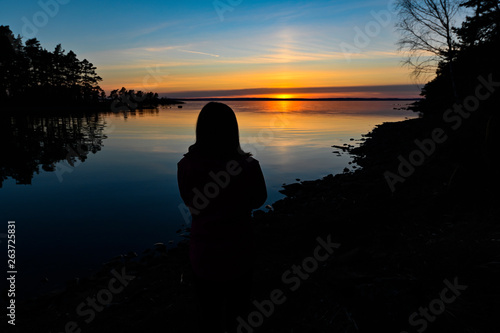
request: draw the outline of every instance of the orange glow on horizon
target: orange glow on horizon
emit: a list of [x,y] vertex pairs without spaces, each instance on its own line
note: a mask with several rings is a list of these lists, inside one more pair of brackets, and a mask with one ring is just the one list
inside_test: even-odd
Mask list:
[[294,98],[294,95],[290,94],[278,94],[280,95],[275,95],[274,99],[275,98],[280,99],[289,99]]
[[[107,78],[100,86],[108,93],[114,89],[119,89],[124,86],[128,89],[157,92],[161,94],[168,94],[175,99],[174,92],[193,92],[192,98],[196,98],[195,91],[220,91],[252,89],[261,88],[298,89],[302,87],[346,87],[409,84],[408,73],[398,62],[396,67],[391,64],[381,64],[377,67],[373,64],[361,63],[357,68],[352,68],[341,63],[327,69],[324,68],[324,64],[309,63],[303,67],[286,70],[278,69],[249,69],[232,64],[223,69],[208,69],[200,64],[193,67],[183,66],[164,66],[158,75],[149,73],[145,70],[135,69],[132,73],[115,68],[104,68],[102,76]],[[317,93],[281,90],[282,92],[255,94],[251,96],[226,96],[220,95],[212,97],[235,97],[250,97],[257,98],[261,97],[285,99],[290,98],[325,98],[348,97],[365,97],[368,93],[359,93],[349,92],[350,96],[339,93]],[[388,91],[383,97],[392,97]],[[283,95],[293,95],[287,98]],[[168,72],[170,75],[162,75]]]
[[[223,98],[232,99],[249,98],[254,99],[265,98],[281,100],[298,99],[314,99],[355,98],[353,99],[360,98],[362,99],[367,98],[391,98],[395,97],[400,98],[417,98],[416,94],[399,94],[396,96],[390,93],[374,92],[344,92],[342,93],[305,93],[283,94],[268,94],[246,95],[232,95],[226,96],[222,95],[218,96],[212,96],[206,97],[207,99],[212,98]],[[200,98],[198,97],[189,97],[186,99],[195,98]],[[176,97],[172,95],[171,97]]]

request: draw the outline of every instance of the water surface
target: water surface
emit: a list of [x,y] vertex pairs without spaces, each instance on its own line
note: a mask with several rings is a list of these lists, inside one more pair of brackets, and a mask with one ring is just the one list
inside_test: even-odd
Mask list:
[[[176,181],[176,164],[194,141],[195,122],[199,111],[206,102],[188,102],[181,110],[177,107],[125,114],[106,114],[82,117],[53,117],[27,116],[1,119],[2,143],[6,146],[0,167],[4,178],[0,190],[1,233],[6,233],[8,220],[16,220],[18,278],[25,294],[48,288],[71,277],[83,276],[111,257],[131,251],[141,252],[156,242],[176,242],[181,238],[176,231],[186,226],[187,221],[179,209],[181,202]],[[279,191],[284,183],[294,183],[296,179],[311,180],[342,172],[351,160],[347,155],[337,156],[332,145],[358,144],[362,134],[369,132],[375,125],[389,121],[397,121],[414,116],[411,112],[398,110],[401,106],[389,101],[352,101],[348,102],[316,101],[240,101],[227,103],[235,110],[239,123],[242,148],[252,153],[260,161],[268,188],[268,199],[265,206],[283,198]],[[40,282],[46,276],[50,281],[48,285]]]

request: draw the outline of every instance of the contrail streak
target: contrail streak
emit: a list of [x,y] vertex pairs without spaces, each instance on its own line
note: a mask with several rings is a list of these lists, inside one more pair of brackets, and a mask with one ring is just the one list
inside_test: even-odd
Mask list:
[[219,57],[219,55],[202,52],[194,51],[179,49],[177,50],[180,51],[184,52],[197,54],[206,55],[214,57]]

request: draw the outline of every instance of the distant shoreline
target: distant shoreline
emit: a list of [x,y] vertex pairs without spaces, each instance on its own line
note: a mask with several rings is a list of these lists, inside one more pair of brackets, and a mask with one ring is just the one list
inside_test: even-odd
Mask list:
[[[17,113],[40,113],[49,114],[64,112],[114,112],[111,106],[112,104],[110,100],[101,102],[84,104],[75,104],[71,105],[59,104],[50,105],[38,104],[22,104],[12,103],[5,106],[6,111],[0,113],[1,114],[10,116]],[[318,99],[296,98],[285,99],[273,98],[188,98],[174,98],[167,98],[165,103],[163,105],[182,105],[186,102],[207,101],[218,101],[222,102],[237,101],[312,101],[310,102],[319,101],[391,101],[400,102],[417,101],[421,98],[326,98]],[[157,109],[160,105],[156,106],[146,106],[128,110],[130,111],[135,111]],[[15,108],[15,112],[13,112],[8,108]]]
[[416,101],[422,98],[322,98],[318,99],[298,98],[289,98],[285,99],[277,98],[178,98],[175,100],[184,101]]

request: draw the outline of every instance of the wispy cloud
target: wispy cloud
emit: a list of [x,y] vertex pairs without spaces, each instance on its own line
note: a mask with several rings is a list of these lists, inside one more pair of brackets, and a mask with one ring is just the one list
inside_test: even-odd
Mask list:
[[163,46],[161,47],[155,47],[137,48],[131,49],[129,50],[142,51],[155,52],[159,52],[176,49],[179,47],[177,46]]
[[172,21],[166,21],[154,26],[151,26],[137,30],[131,32],[130,34],[132,37],[136,37],[143,36],[150,34],[170,26],[174,26],[179,23],[178,22]]
[[219,55],[203,52],[187,50],[181,49],[177,49],[177,51],[189,53],[205,55],[215,57],[220,57]]

